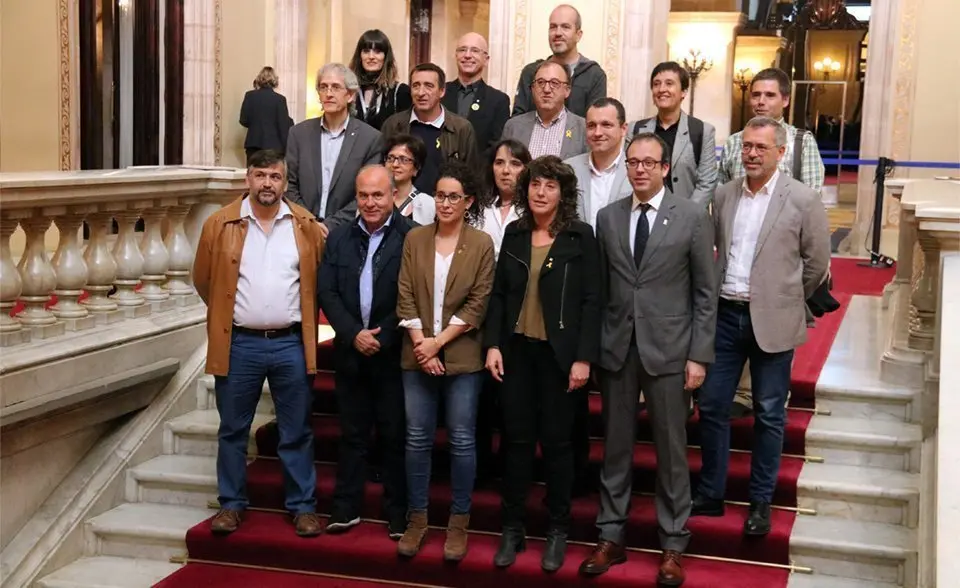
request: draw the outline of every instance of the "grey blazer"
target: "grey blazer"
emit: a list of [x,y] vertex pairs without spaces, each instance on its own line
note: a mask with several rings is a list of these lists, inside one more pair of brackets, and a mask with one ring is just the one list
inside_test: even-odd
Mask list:
[[[572,113],[568,110],[566,114],[566,127],[559,157],[564,160],[583,153],[587,152],[585,119]],[[504,127],[502,137],[504,139],[514,139],[529,147],[536,120],[536,112],[532,111],[514,117],[508,120]]]
[[[693,151],[693,146],[689,137],[689,116],[682,111],[680,118],[671,159],[671,170],[673,189],[673,194],[701,203],[706,207],[713,198],[718,179],[718,168],[716,158],[715,127],[703,120],[704,129],[698,168]],[[646,124],[640,126],[640,132],[655,132],[656,116],[647,120]],[[637,121],[628,124],[628,142],[632,137]]]
[[666,191],[649,237],[639,269],[635,264],[629,240],[633,196],[611,203],[599,212],[597,223],[597,235],[601,256],[601,285],[606,303],[601,318],[601,342],[600,365],[605,370],[616,371],[622,368],[634,334],[642,366],[652,376],[683,373],[687,359],[708,365],[713,362],[717,306],[714,253],[714,227],[705,208],[689,200],[674,196]]
[[288,198],[304,207],[325,223],[331,230],[342,224],[352,223],[356,216],[355,185],[356,177],[361,167],[381,162],[383,145],[380,131],[351,116],[346,127],[342,146],[331,177],[331,183],[325,209],[320,210],[322,191],[322,156],[321,152],[322,136],[321,118],[309,119],[299,123],[290,130],[285,157],[288,170]]
[[[806,340],[806,301],[822,282],[829,268],[831,249],[828,219],[818,192],[781,172],[762,223],[750,277],[750,315],[755,337],[760,348],[769,354],[795,349]],[[725,278],[734,222],[742,192],[743,179],[739,178],[718,187],[714,207],[714,221],[716,229],[718,292]]]
[[596,224],[595,219],[600,209],[610,203],[632,195],[632,187],[627,177],[625,158],[621,157],[617,165],[610,191],[594,210],[592,188],[592,173],[590,167],[590,153],[588,152],[568,159],[564,162],[572,167],[577,176],[579,196],[577,209],[580,218],[592,226],[596,230]]

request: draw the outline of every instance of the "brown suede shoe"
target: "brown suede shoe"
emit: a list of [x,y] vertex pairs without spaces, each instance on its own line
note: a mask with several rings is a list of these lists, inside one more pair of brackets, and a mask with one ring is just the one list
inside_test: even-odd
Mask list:
[[580,574],[588,576],[595,576],[600,575],[608,571],[611,566],[621,564],[626,562],[626,554],[623,547],[611,541],[605,540],[601,540],[596,546],[591,554],[581,565],[579,569]]
[[685,580],[685,574],[682,565],[682,557],[679,552],[671,550],[665,550],[662,555],[657,581],[659,585],[673,587],[681,586]]
[[324,524],[320,517],[315,513],[302,513],[295,516],[293,520],[297,535],[303,537],[313,537],[321,535],[324,530]]
[[241,511],[225,509],[221,509],[211,520],[211,530],[213,534],[224,535],[229,534],[237,530],[241,523]]
[[446,561],[457,562],[461,561],[467,554],[468,536],[467,530],[470,518],[470,514],[461,514],[457,515],[451,514],[449,519],[444,546],[444,558]]
[[399,556],[410,557],[416,556],[425,541],[428,529],[426,512],[409,512],[408,517],[407,528],[403,535],[399,540],[397,549]]

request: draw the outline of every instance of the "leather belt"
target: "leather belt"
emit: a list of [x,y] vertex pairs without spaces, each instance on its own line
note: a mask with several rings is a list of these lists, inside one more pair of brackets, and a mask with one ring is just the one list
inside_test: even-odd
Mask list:
[[736,307],[741,308],[749,308],[749,301],[743,300],[732,299],[721,297],[719,301],[721,304],[725,304]]
[[232,326],[233,331],[242,334],[267,339],[274,339],[291,335],[298,335],[302,334],[301,325],[299,322],[284,328],[263,330],[261,329],[253,329],[236,325]]

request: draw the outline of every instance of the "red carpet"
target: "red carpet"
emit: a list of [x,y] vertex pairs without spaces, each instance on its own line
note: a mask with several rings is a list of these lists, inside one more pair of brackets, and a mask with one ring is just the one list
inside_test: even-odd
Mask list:
[[313,575],[290,571],[280,571],[253,569],[228,565],[190,563],[156,585],[155,588],[189,587],[219,588],[384,588],[393,584],[372,580],[348,579]]
[[877,296],[881,295],[885,286],[895,277],[895,267],[877,269],[859,265],[870,260],[855,258],[831,258],[831,275],[833,279],[834,297],[838,292],[854,295],[868,295]]

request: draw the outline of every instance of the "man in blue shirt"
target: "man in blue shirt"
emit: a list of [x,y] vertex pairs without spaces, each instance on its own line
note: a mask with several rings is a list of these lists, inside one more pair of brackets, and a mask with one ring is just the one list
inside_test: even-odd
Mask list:
[[377,165],[364,167],[356,177],[356,198],[359,215],[354,222],[337,228],[329,236],[318,276],[319,304],[335,332],[336,390],[340,415],[341,438],[332,513],[326,529],[328,533],[342,533],[359,523],[367,470],[367,453],[372,430],[375,425],[383,459],[384,508],[390,537],[398,540],[406,528],[405,435],[404,398],[400,374],[401,335],[396,314],[397,284],[405,236],[413,224],[394,208],[396,188],[386,167]]

